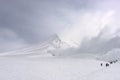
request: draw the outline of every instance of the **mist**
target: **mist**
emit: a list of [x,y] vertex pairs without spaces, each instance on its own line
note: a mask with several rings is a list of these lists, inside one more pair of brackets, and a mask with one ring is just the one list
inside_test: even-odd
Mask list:
[[27,45],[29,45],[36,44],[48,39],[48,38],[54,34],[58,34],[62,40],[73,46],[78,47],[79,47],[80,52],[105,52],[114,48],[119,48],[119,20],[120,16],[119,15],[120,11],[119,6],[120,1],[116,0],[65,0],[59,0],[61,1],[55,0],[19,0],[14,0],[8,1],[10,0],[1,0],[0,3],[0,44],[3,44],[0,48],[0,52],[21,48]]

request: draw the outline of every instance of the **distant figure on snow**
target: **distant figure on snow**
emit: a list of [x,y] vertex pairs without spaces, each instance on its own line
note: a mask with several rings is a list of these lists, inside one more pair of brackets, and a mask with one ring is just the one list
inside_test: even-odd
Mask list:
[[103,66],[103,63],[101,63],[101,66]]
[[112,60],[110,63],[111,64],[113,64]]
[[112,62],[115,63],[119,60],[115,60],[115,61]]
[[110,66],[108,65],[110,64],[106,63],[106,67]]

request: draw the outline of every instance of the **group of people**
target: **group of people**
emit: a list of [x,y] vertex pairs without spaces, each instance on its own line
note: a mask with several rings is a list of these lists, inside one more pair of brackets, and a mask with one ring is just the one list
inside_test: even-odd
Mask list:
[[[110,62],[105,64],[106,67],[109,67],[111,63],[112,64],[118,62],[118,60],[114,60],[116,61],[110,61]],[[101,66],[103,66],[103,63],[101,63]]]

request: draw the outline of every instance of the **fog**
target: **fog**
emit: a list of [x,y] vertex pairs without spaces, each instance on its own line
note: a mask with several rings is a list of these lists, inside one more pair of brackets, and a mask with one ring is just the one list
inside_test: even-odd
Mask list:
[[76,44],[79,45],[80,51],[81,52],[105,52],[114,48],[119,48],[119,30],[120,32],[119,25],[119,21],[120,16],[119,15],[120,11],[119,7],[120,1],[118,0],[10,0],[12,1],[6,0],[1,0],[0,3],[0,44],[2,45],[0,48],[0,52],[16,49],[23,47],[27,45],[36,44],[43,41],[47,39],[54,34],[58,34],[61,38],[63,40],[71,45],[75,46]]

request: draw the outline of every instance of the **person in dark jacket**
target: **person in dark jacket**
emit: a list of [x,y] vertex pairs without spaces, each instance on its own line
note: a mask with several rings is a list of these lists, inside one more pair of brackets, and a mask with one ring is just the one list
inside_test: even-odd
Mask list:
[[110,64],[106,63],[106,67],[110,66],[108,65]]
[[101,66],[103,66],[103,63],[101,63]]
[[110,63],[111,64],[113,64],[112,60]]

